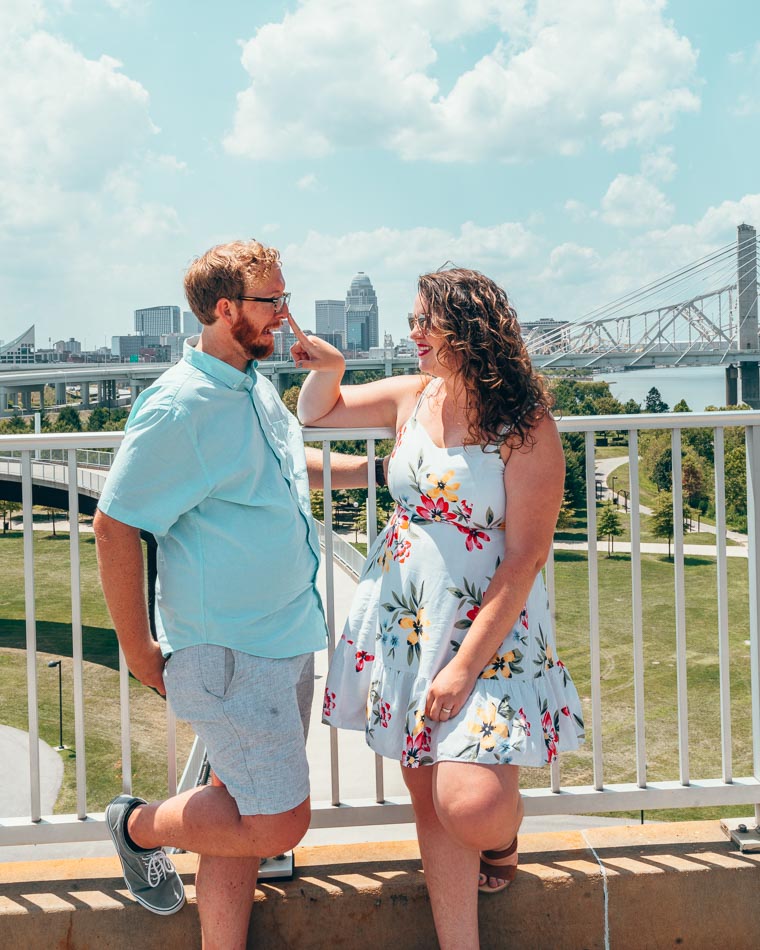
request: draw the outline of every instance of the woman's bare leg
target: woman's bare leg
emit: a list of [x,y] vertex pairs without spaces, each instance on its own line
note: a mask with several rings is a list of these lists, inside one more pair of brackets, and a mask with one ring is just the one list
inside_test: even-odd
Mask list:
[[[523,817],[523,804],[519,789],[519,768],[515,766],[482,765],[477,763],[441,762],[433,767],[435,774],[432,786],[436,814],[449,835],[463,847],[476,851],[499,851],[509,847],[517,834]],[[503,882],[502,878],[491,878],[488,883],[494,888]],[[516,853],[513,864],[518,862]]]
[[435,767],[422,767],[418,769],[402,768],[403,777],[412,799],[423,866],[437,934],[441,950],[478,950],[477,883],[479,860],[478,851],[461,845],[446,829],[439,820],[434,803],[433,786]]

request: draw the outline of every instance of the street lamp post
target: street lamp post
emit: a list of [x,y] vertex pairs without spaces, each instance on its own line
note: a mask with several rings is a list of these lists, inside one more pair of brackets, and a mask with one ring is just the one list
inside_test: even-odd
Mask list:
[[56,748],[56,751],[62,751],[66,748],[63,743],[62,726],[62,661],[60,660],[48,661],[48,667],[51,668],[58,667],[59,701],[59,744]]
[[612,474],[610,479],[612,484],[611,489],[614,503],[617,504],[617,495],[615,489],[615,483],[618,477],[614,474]]

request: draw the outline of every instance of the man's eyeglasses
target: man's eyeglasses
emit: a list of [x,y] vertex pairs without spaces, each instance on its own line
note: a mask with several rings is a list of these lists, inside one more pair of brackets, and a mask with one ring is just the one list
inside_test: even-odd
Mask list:
[[284,294],[276,297],[265,297],[246,295],[241,295],[235,299],[241,300],[257,302],[272,303],[275,314],[280,313],[284,306],[288,305],[292,293],[288,292]]
[[427,334],[433,329],[433,322],[431,314],[420,314],[416,315],[410,314],[408,318],[409,327],[412,332],[416,328],[421,332]]

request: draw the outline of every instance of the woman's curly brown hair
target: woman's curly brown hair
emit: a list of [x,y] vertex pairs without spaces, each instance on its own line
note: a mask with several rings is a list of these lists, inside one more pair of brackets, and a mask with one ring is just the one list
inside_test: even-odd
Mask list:
[[460,268],[451,268],[423,275],[418,280],[418,291],[426,312],[430,314],[435,332],[443,337],[444,345],[439,352],[440,362],[461,375],[466,394],[469,420],[468,444],[505,444],[515,449],[532,442],[531,429],[551,409],[552,401],[541,377],[535,373],[521,334],[516,314],[504,290],[493,281],[477,271]]

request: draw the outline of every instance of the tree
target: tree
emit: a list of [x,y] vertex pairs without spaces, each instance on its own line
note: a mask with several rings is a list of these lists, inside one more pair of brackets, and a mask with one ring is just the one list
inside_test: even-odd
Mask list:
[[659,455],[654,462],[652,469],[651,479],[660,491],[668,492],[672,490],[672,449],[668,446]]
[[615,505],[611,500],[607,500],[601,507],[597,524],[597,535],[599,538],[606,537],[608,541],[608,558],[614,551],[614,537],[620,536],[623,532],[619,513]]
[[110,413],[107,407],[97,406],[91,412],[87,424],[88,431],[103,431],[110,420]]
[[669,411],[669,405],[662,400],[660,392],[656,387],[652,387],[649,391],[646,396],[644,409],[648,413],[664,413]]
[[14,415],[9,418],[0,421],[0,434],[18,434],[28,432],[29,430],[23,417],[19,415]]
[[641,404],[637,402],[631,398],[624,404],[623,409],[624,414],[636,414],[641,413]]
[[18,507],[16,502],[0,499],[0,515],[2,516],[3,534],[5,534],[11,525],[11,517]]
[[82,431],[82,424],[79,412],[77,409],[71,406],[65,406],[59,411],[55,427],[55,432],[78,432]]
[[572,505],[572,500],[568,491],[565,490],[561,507],[557,517],[556,528],[561,530],[572,527],[575,511]]
[[684,399],[681,399],[673,408],[673,412],[691,412],[690,408]]
[[282,400],[286,407],[292,414],[297,416],[297,404],[300,391],[300,386],[293,386],[283,392]]
[[[658,496],[651,517],[650,526],[655,537],[668,539],[668,557],[671,558],[671,542],[674,532],[673,505],[672,495],[668,492],[664,492]],[[686,523],[682,513],[682,517],[685,529]]]

